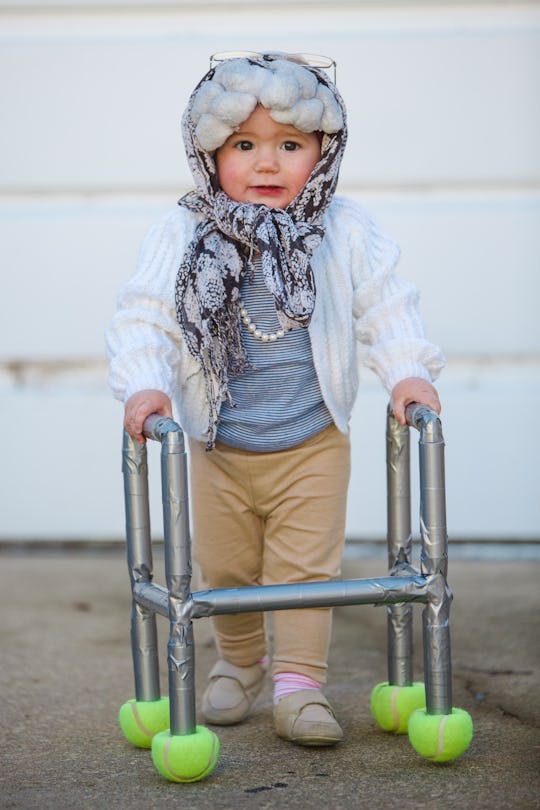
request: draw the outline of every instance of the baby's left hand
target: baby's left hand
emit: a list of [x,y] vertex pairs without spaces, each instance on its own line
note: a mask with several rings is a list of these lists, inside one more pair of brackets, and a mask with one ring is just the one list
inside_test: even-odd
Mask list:
[[396,418],[402,425],[406,425],[405,413],[405,409],[409,403],[416,402],[428,406],[438,414],[441,412],[441,404],[436,390],[432,384],[423,378],[410,377],[402,380],[394,386],[391,392],[394,414]]

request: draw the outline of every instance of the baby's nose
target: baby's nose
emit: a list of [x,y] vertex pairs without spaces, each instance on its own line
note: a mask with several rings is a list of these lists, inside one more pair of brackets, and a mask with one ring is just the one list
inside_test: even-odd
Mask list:
[[279,163],[274,149],[268,148],[266,149],[260,149],[257,154],[256,169],[259,171],[277,171],[279,167]]

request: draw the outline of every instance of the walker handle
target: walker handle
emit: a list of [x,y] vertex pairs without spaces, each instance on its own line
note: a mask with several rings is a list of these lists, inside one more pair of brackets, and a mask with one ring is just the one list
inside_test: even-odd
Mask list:
[[148,416],[144,422],[143,427],[143,433],[146,438],[160,442],[167,433],[176,432],[182,433],[180,426],[172,419],[167,416],[163,416],[155,413]]
[[405,411],[406,422],[409,427],[413,427],[420,431],[422,426],[426,426],[430,423],[440,423],[440,419],[437,413],[424,404],[413,402],[406,406]]

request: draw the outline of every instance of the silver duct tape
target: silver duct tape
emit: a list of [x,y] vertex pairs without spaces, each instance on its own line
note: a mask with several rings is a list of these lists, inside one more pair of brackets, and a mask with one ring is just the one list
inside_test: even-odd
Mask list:
[[169,590],[168,611],[171,624],[170,633],[170,641],[175,641],[182,638],[184,632],[184,628],[191,623],[192,615],[192,605],[193,601],[190,592],[185,600],[175,597]]
[[194,671],[194,643],[192,626],[190,622],[186,625],[182,625],[179,632],[171,630],[168,646],[168,663],[171,731],[173,735],[189,734],[194,733],[196,726]]
[[191,614],[192,603],[190,589],[192,568],[191,563],[186,456],[183,434],[179,426],[170,419],[153,416],[145,421],[144,430],[147,436],[161,442],[161,464],[163,521],[164,525],[166,590],[149,584],[139,590],[145,593],[139,593],[134,589],[134,598],[143,596],[158,608],[164,609],[169,618],[168,667],[170,707],[170,728],[173,735],[194,734],[196,727],[195,692],[194,683],[194,653]]
[[127,561],[130,578],[132,584],[140,579],[152,579],[152,553],[148,490],[147,448],[136,442],[124,431],[123,440],[123,468],[126,525],[127,547]]
[[[325,607],[364,604],[395,604],[412,602],[427,603],[429,596],[430,580],[419,575],[407,577],[389,577],[378,579],[352,580],[215,589],[196,592],[185,602],[175,600],[175,619],[184,626],[193,619],[222,614],[284,609],[301,609],[305,607]],[[160,585],[145,581],[134,583],[133,596],[138,604],[165,617],[169,617],[169,591]]]
[[440,626],[432,623],[429,617],[430,611],[425,608],[424,615],[423,637],[424,649],[424,665],[426,688],[426,706],[428,714],[450,714],[452,709],[452,682],[451,659],[450,629],[448,624]]
[[420,467],[420,527],[422,543],[421,558],[422,572],[429,576],[441,572],[446,578],[448,565],[448,543],[446,521],[445,475],[444,458],[444,442],[440,420],[429,410],[424,416],[420,429],[419,455]]
[[122,471],[128,483],[132,483],[136,484],[139,477],[147,478],[147,451],[146,446],[141,444],[130,437],[125,429],[123,433],[122,456]]
[[436,414],[424,408],[418,408],[411,420],[420,431],[419,455],[420,461],[421,541],[421,571],[427,576],[429,600],[423,612],[424,673],[426,686],[426,707],[429,714],[449,714],[452,710],[452,684],[450,626],[449,618],[452,595],[447,583],[448,545],[446,526],[444,459],[444,443],[440,421]]
[[387,503],[387,528],[388,566],[391,571],[398,562],[409,562],[411,558],[412,546],[411,518],[410,509],[410,440],[408,427],[400,425],[389,408],[387,417],[386,438]]
[[426,707],[429,714],[450,714],[452,710],[452,680],[451,657],[450,628],[450,609],[453,596],[443,574],[436,574],[428,577],[429,587],[429,600],[423,612],[423,630],[424,664],[426,687]]
[[137,581],[133,587],[133,599],[142,607],[159,614],[167,618],[169,614],[168,604],[169,600],[169,594],[167,589],[157,584],[146,581]]
[[193,618],[198,618],[223,614],[280,610],[367,604],[383,604],[405,602],[427,602],[428,582],[419,576],[407,578],[390,577],[374,579],[301,583],[297,584],[256,586],[252,587],[216,589],[193,593]]
[[151,414],[145,421],[143,425],[143,434],[148,438],[161,443],[166,439],[176,444],[183,449],[184,442],[182,430],[178,424],[168,417]]
[[[148,470],[146,448],[139,445],[139,449],[137,453],[132,452],[128,448],[124,448],[123,453],[122,473],[127,477],[127,483],[136,486],[139,478],[142,477],[146,478]],[[129,440],[132,445],[139,444],[134,442],[128,437]]]
[[168,641],[168,653],[171,669],[178,673],[184,682],[190,677],[189,668],[189,662],[192,656],[193,640],[193,636],[191,624],[180,626],[179,631],[174,633],[174,639]]
[[[123,471],[126,519],[127,557],[128,568],[132,589],[138,581],[150,584],[153,569],[149,511],[147,453],[146,447],[136,442],[124,431],[123,444]],[[159,699],[160,693],[156,619],[154,611],[133,600],[131,615],[131,643],[136,700],[151,701]]]
[[387,615],[387,632],[388,636],[387,651],[388,683],[397,686],[407,686],[413,684],[413,650],[412,617],[413,609],[411,604],[399,604],[388,608]]
[[[412,553],[412,540],[410,494],[410,432],[408,426],[403,426],[398,422],[389,406],[387,414],[386,435],[387,511],[387,535],[388,567],[391,574],[395,576],[413,575],[417,573],[410,568]],[[412,605],[402,603],[389,606],[387,610],[387,659],[388,681],[391,685],[406,686],[413,683],[413,648]]]
[[[124,480],[124,490],[126,521],[127,555],[128,570],[132,588],[137,581],[151,582],[152,576],[152,547],[150,533],[150,512],[148,500],[148,471],[146,447],[136,442],[124,431],[122,451],[122,469]],[[131,649],[133,661],[133,673],[135,684],[135,696],[137,700],[159,700],[160,694],[156,618],[154,612],[137,603],[133,599],[131,611]]]
[[448,543],[446,527],[437,527],[429,526],[425,521],[422,515],[420,523],[421,536],[422,540],[421,553],[421,572],[427,576],[439,573],[446,577],[448,569]]
[[160,699],[159,668],[157,650],[157,632],[155,615],[133,601],[131,616],[131,641],[134,672],[135,694],[136,699],[142,701],[151,701]]
[[[187,526],[177,525],[173,531],[165,522],[165,570],[167,586],[172,596],[185,602],[189,597],[192,569],[189,538],[185,536],[188,531]],[[171,534],[179,534],[179,539],[170,541]]]
[[442,441],[442,426],[439,416],[427,406],[416,403],[412,403],[405,409],[407,424],[417,429],[423,435],[424,441],[433,441],[435,442]]
[[153,576],[153,565],[152,550],[149,524],[141,526],[135,527],[129,518],[126,521],[126,532],[128,540],[126,550],[127,565],[132,587],[135,582],[141,581],[151,581]]
[[165,568],[168,588],[172,597],[184,603],[189,599],[192,569],[191,558],[191,547],[189,531],[189,514],[187,472],[187,458],[184,447],[182,432],[167,432],[162,439],[161,469],[162,473],[162,496],[165,540]]
[[[413,684],[413,621],[412,604],[396,604],[388,607],[387,614],[387,654],[388,680],[389,684],[400,686],[407,686]],[[391,575],[397,577],[409,577],[419,576],[419,572],[411,564],[398,562],[392,568]]]

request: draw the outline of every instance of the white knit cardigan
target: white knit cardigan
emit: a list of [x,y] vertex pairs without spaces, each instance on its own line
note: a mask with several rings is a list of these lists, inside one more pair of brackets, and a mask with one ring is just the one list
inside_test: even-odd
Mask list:
[[[323,398],[339,430],[346,432],[358,388],[358,368],[360,359],[377,374],[389,393],[398,381],[412,376],[435,380],[444,364],[444,358],[439,348],[426,340],[418,308],[418,290],[394,274],[399,252],[397,245],[379,231],[363,209],[352,201],[335,197],[325,217],[326,234],[312,258],[317,293],[316,304],[309,329],[313,358]],[[208,425],[208,413],[202,369],[185,346],[175,316],[175,280],[182,257],[199,220],[197,215],[178,205],[159,220],[144,241],[135,275],[120,291],[117,311],[105,335],[110,365],[109,384],[116,398],[125,402],[132,394],[145,389],[160,389],[171,398],[175,416],[188,436],[205,442]]]

